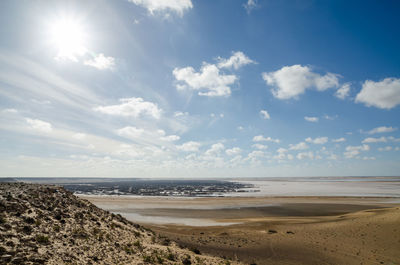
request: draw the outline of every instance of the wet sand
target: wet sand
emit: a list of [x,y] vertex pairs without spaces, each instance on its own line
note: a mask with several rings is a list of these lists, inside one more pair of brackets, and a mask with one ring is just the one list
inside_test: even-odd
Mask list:
[[[106,209],[124,214],[133,213],[150,218],[165,218],[163,222],[156,223],[148,222],[146,225],[161,235],[167,236],[182,245],[198,249],[202,252],[218,256],[223,256],[249,263],[264,264],[400,264],[400,204],[398,199],[390,198],[322,197],[209,198],[168,198],[84,197],[95,204]],[[206,222],[204,226],[185,225],[179,224],[179,220],[189,218],[193,221]],[[219,224],[230,224],[220,227],[204,221],[212,221]],[[173,222],[168,223],[169,218],[173,218]]]

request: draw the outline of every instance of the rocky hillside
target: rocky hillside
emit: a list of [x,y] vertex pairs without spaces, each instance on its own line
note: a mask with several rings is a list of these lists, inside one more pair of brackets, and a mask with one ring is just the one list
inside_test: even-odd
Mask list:
[[119,215],[115,215],[98,208],[89,202],[75,196],[70,192],[60,187],[53,186],[17,183],[0,183],[0,264],[238,264],[224,259],[195,254],[199,251],[179,248],[175,243],[171,242],[166,238],[159,237],[149,230],[139,225],[132,223]]

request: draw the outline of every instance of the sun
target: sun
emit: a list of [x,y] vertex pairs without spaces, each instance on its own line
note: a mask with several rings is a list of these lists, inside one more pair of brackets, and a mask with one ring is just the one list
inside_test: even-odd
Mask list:
[[50,27],[50,38],[52,45],[54,45],[58,51],[57,54],[56,59],[69,59],[75,61],[79,60],[76,57],[84,55],[87,51],[85,44],[87,36],[81,24],[78,20],[70,18],[62,18],[53,22]]

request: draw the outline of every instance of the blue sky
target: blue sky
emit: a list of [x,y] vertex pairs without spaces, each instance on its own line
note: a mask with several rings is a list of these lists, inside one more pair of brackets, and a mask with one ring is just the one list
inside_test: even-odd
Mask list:
[[244,1],[147,0],[83,1],[6,1],[0,3],[0,176],[73,177],[184,177],[190,178],[308,176],[398,175],[400,168],[400,35],[398,14],[400,9],[399,1]]

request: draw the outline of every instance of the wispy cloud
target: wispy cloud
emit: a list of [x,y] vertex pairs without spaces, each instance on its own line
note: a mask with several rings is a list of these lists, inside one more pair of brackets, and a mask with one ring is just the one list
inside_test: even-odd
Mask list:
[[393,132],[397,130],[397,128],[394,128],[390,126],[391,127],[384,126],[380,126],[382,127],[377,127],[367,132],[369,134],[386,133],[388,133]]
[[313,117],[305,116],[304,119],[309,122],[314,122],[314,123],[319,121],[319,118],[317,117]]
[[247,0],[247,2],[243,5],[249,15],[254,9],[256,9],[259,5],[257,0]]

